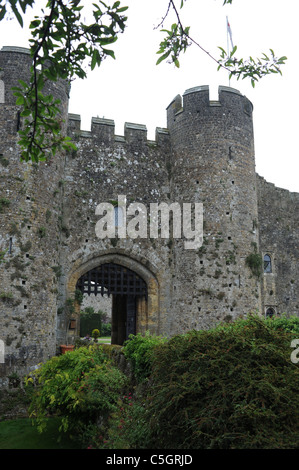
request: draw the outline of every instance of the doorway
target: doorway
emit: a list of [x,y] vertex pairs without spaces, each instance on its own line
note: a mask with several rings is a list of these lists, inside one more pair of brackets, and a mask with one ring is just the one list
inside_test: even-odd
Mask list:
[[129,338],[130,334],[136,335],[137,327],[138,314],[144,311],[147,300],[147,285],[145,281],[133,271],[126,267],[115,263],[104,263],[97,267],[90,270],[81,276],[77,282],[76,288],[80,290],[83,294],[94,295],[105,295],[112,296],[112,319],[111,324],[112,328],[111,335],[111,343],[121,345]]

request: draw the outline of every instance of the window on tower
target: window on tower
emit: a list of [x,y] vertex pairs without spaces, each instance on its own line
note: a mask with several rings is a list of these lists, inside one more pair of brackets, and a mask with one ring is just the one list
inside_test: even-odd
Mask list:
[[264,254],[264,273],[272,273],[272,266],[271,259],[270,255],[266,254],[265,256]]

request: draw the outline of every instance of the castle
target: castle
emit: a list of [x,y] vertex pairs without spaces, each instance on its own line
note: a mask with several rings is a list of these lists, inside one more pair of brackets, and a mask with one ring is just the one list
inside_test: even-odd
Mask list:
[[[209,101],[209,87],[201,86],[187,90],[182,97],[178,96],[167,106],[167,129],[157,128],[155,141],[148,141],[145,125],[126,123],[123,136],[115,135],[113,120],[93,118],[90,132],[80,130],[80,115],[68,114],[68,85],[64,82],[51,83],[51,92],[59,98],[68,133],[77,147],[76,151],[60,154],[48,161],[37,164],[21,162],[17,131],[22,124],[11,88],[17,85],[19,79],[28,80],[31,59],[27,49],[5,46],[0,53],[0,339],[5,348],[5,362],[0,365],[0,382],[13,372],[26,373],[58,352],[60,344],[71,343],[79,333],[80,317],[78,305],[74,300],[78,291],[88,295],[109,295],[112,299],[112,343],[122,344],[129,334],[148,331],[161,335],[173,335],[193,329],[209,328],[221,321],[229,321],[251,312],[258,312],[262,315],[282,314],[299,315],[299,194],[275,187],[256,174],[255,167],[252,103],[236,89],[219,86],[219,101]],[[97,237],[95,228],[100,218],[95,211],[102,202],[112,204],[119,218],[117,203],[119,195],[126,196],[127,205],[140,202],[147,207],[154,203],[201,203],[203,208],[203,244],[192,249],[186,249],[184,237],[146,237]]]

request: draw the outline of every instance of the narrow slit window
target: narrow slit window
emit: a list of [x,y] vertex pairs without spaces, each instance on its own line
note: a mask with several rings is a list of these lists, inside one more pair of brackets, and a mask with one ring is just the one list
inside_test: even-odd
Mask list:
[[272,273],[272,267],[271,258],[267,253],[264,257],[264,273]]

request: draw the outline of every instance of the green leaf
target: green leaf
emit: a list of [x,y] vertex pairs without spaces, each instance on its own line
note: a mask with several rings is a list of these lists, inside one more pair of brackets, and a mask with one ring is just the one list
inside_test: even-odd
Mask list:
[[16,105],[23,105],[25,101],[23,96],[19,96],[21,97],[18,97],[16,101]]
[[35,29],[41,24],[41,20],[37,19],[35,20],[34,20],[30,23],[29,28],[31,29]]
[[103,51],[106,55],[110,56],[114,59],[115,59],[115,55],[114,51],[105,49],[103,49]]
[[1,7],[0,14],[0,21],[3,19],[6,13],[6,9],[5,5]]
[[93,52],[91,63],[91,70],[93,70],[97,64],[98,58],[98,52],[99,51],[95,50]]
[[118,13],[123,12],[129,9],[128,8],[126,5],[126,7],[122,7],[118,9],[117,10]]
[[156,65],[160,64],[163,60],[164,60],[170,55],[170,51],[168,51],[164,54],[157,60]]
[[10,2],[12,10],[16,17],[21,27],[23,27],[23,19],[21,15],[16,7],[14,3]]
[[231,52],[230,55],[230,57],[234,57],[233,56],[237,50],[237,46],[234,46],[234,47]]

